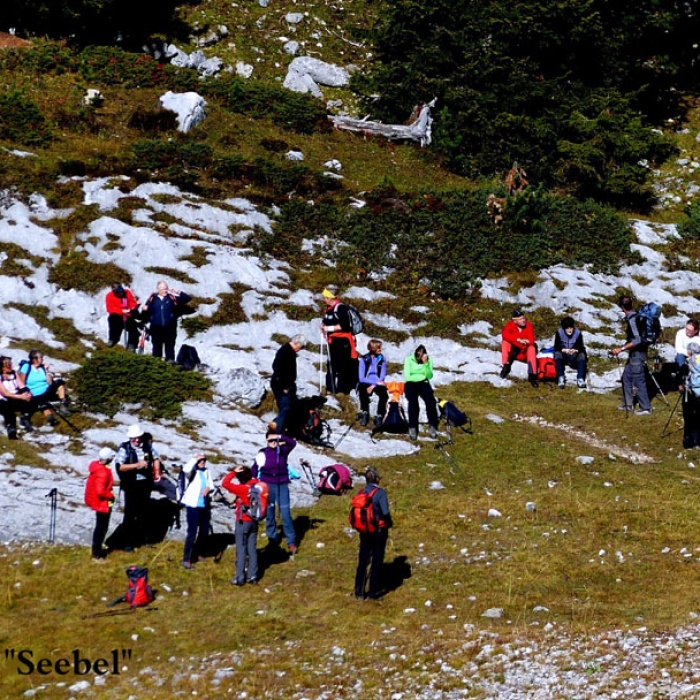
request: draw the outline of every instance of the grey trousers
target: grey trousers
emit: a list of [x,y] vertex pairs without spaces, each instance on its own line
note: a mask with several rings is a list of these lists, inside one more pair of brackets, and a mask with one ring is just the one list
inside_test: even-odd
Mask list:
[[237,521],[235,529],[236,559],[236,582],[256,581],[258,576],[258,561],[257,546],[258,522],[250,521]]
[[623,372],[622,379],[622,383],[624,402],[628,407],[632,407],[634,399],[633,392],[635,388],[640,410],[650,410],[651,406],[647,391],[646,378],[646,355],[632,355],[629,359]]

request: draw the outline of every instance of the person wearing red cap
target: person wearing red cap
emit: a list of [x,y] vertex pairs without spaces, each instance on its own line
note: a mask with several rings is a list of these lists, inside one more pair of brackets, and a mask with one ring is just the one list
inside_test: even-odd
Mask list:
[[528,378],[532,386],[536,388],[538,384],[537,373],[537,349],[534,328],[521,310],[517,309],[513,312],[512,319],[503,327],[501,348],[502,356],[502,368],[499,376],[504,379],[510,374],[513,361],[522,361],[528,364]]

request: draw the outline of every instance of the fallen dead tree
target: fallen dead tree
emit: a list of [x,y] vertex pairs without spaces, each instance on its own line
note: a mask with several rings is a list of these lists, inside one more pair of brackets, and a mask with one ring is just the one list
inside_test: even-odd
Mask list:
[[428,146],[431,142],[432,133],[431,129],[433,120],[431,114],[431,109],[435,106],[437,97],[430,102],[415,108],[407,125],[400,125],[384,124],[380,122],[369,121],[366,116],[363,120],[342,116],[329,116],[329,120],[333,123],[335,128],[369,136],[381,136],[390,140],[409,140],[419,142],[421,146]]

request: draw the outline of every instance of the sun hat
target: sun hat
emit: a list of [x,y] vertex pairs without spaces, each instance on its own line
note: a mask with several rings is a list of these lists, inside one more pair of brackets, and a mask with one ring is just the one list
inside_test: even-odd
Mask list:
[[127,438],[131,439],[140,437],[145,433],[139,424],[133,424],[128,427],[127,432]]
[[99,461],[105,463],[105,464],[109,462],[114,458],[115,454],[111,448],[107,447],[104,447],[99,450],[98,457]]

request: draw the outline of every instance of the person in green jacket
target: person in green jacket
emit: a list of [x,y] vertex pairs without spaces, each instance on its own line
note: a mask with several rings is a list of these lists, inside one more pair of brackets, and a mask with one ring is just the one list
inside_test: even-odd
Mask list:
[[437,403],[429,380],[433,377],[433,364],[424,345],[419,345],[413,354],[407,357],[404,364],[404,391],[408,404],[409,437],[413,440],[417,440],[418,430],[419,406],[419,398],[422,398],[425,404],[429,428],[430,438],[436,438],[438,421]]

